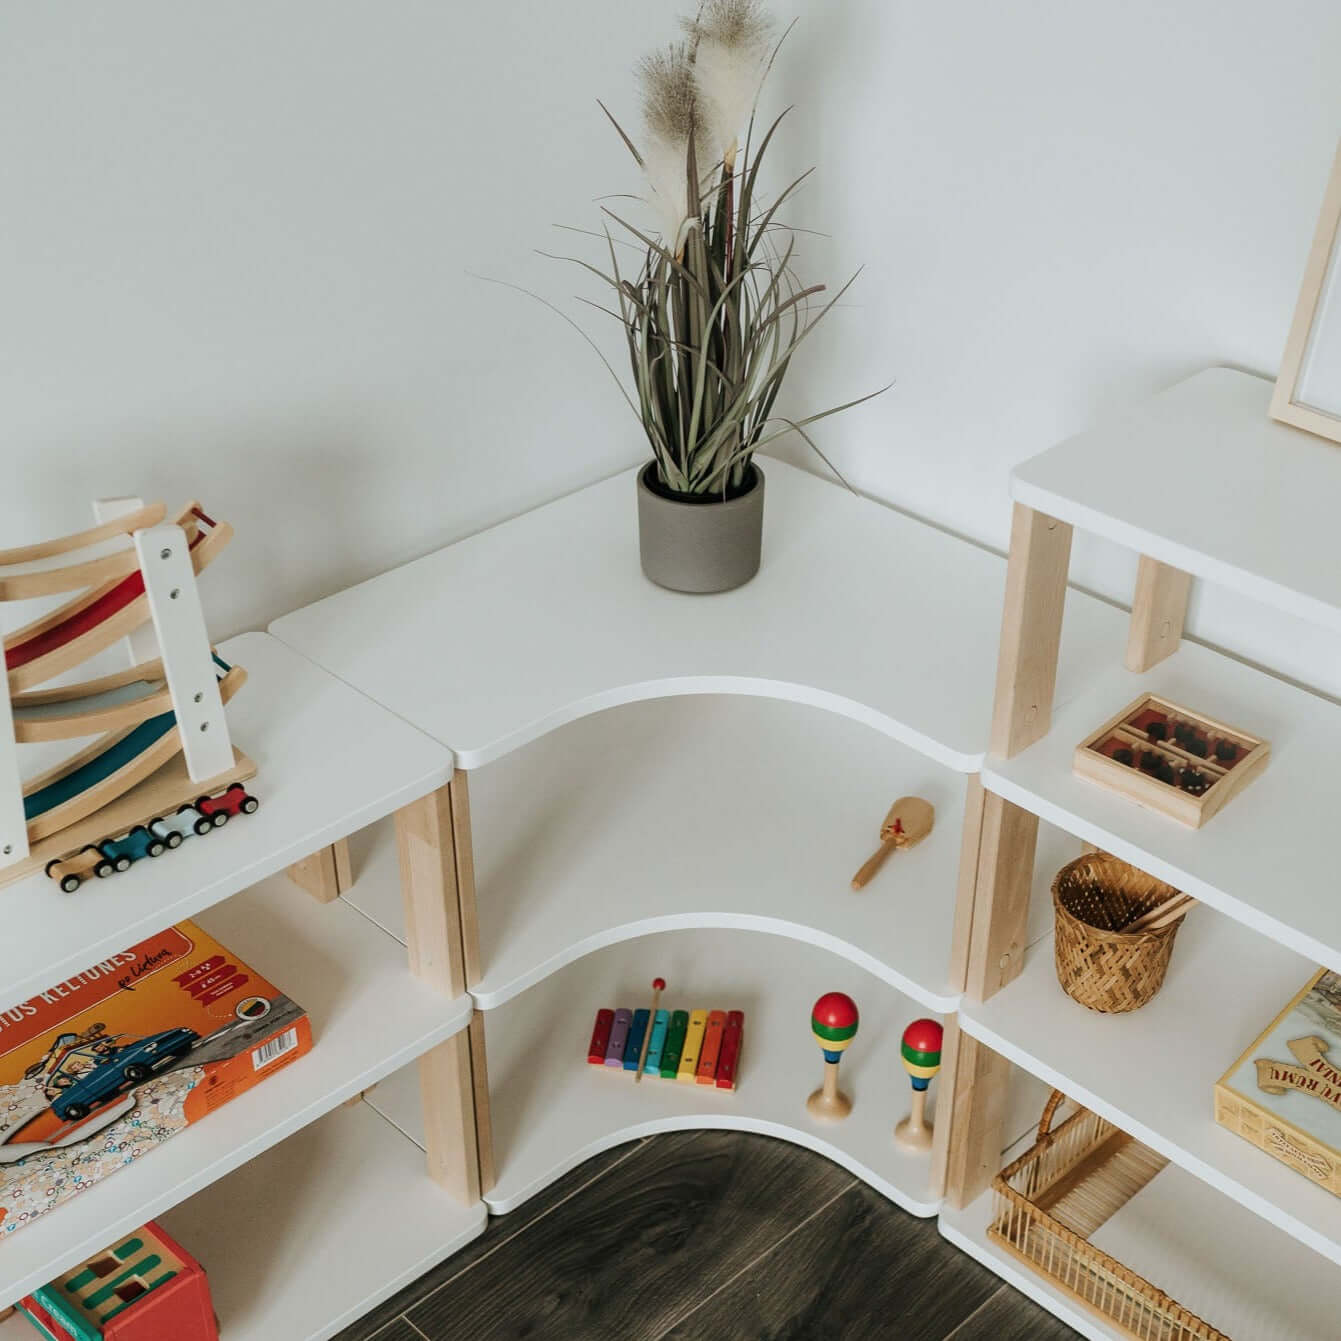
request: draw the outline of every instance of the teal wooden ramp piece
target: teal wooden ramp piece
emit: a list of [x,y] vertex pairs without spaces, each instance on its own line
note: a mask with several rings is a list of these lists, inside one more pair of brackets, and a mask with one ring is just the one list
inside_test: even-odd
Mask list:
[[653,1019],[652,1028],[646,1059],[643,1071],[644,1075],[659,1076],[662,1054],[669,1026],[669,1010],[658,1009]]

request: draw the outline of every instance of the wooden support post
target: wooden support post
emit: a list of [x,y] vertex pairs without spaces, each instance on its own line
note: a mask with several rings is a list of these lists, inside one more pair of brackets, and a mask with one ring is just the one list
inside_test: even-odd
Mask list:
[[288,877],[320,902],[329,903],[351,888],[353,884],[351,861],[347,839],[341,839],[292,865],[287,870]]
[[962,992],[967,984],[973,920],[977,889],[979,856],[986,796],[979,774],[971,774],[966,781],[965,810],[950,957],[950,983],[955,990]]
[[986,1000],[1021,972],[1027,937],[1028,913],[1034,873],[1038,817],[990,792],[984,798],[965,992],[974,1000]]
[[949,1114],[942,1114],[947,1092],[943,1087],[938,1100],[936,1131],[947,1128],[947,1148],[944,1195],[951,1207],[962,1208],[974,1200],[985,1190],[1001,1167],[1004,1118],[1011,1068],[1007,1059],[956,1028],[955,1065],[950,1089]]
[[480,1200],[481,1188],[474,1100],[472,1042],[469,1030],[455,1034],[419,1058],[421,1098],[429,1175],[460,1202],[468,1205]]
[[956,1014],[945,1017],[941,1056],[941,1068],[936,1079],[936,1112],[933,1130],[930,1197],[935,1199],[944,1196],[948,1174],[950,1140],[953,1129],[953,1108],[955,1092],[955,1079],[959,1062],[961,1035]]
[[[410,971],[446,996],[457,997],[467,990],[469,971],[477,982],[480,970],[466,773],[458,771],[447,786],[399,810],[396,819]],[[421,1061],[420,1074],[429,1168],[433,1177],[455,1191],[461,1188],[460,1160],[469,1159],[474,1200],[494,1185],[493,1154],[483,1016],[476,1013],[466,1031],[436,1048]]]
[[1137,673],[1146,671],[1177,650],[1180,644],[1188,605],[1192,579],[1191,574],[1141,555],[1133,602],[1125,664],[1128,669]]
[[991,743],[992,753],[1008,759],[1045,735],[1049,727],[1056,677],[1072,536],[1072,526],[1016,503],[1014,509],[1000,647]]

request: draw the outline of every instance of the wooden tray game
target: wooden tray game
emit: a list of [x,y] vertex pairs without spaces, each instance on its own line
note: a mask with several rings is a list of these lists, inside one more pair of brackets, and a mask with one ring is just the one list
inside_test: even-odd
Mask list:
[[1141,804],[1192,827],[1200,827],[1264,768],[1269,758],[1269,742],[1151,694],[1143,694],[1076,748],[1072,770],[1078,775],[1124,794]]

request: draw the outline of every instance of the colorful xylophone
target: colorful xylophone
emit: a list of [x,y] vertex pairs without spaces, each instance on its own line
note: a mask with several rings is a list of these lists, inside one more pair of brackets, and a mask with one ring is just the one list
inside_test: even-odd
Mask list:
[[641,1075],[731,1090],[736,1088],[743,1034],[744,1012],[737,1010],[682,1010],[614,1008],[598,1010],[588,1049],[588,1063],[636,1073],[647,1042]]

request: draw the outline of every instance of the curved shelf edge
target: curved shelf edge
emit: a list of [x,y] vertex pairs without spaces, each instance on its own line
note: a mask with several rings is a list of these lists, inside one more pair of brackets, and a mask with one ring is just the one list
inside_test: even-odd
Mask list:
[[686,675],[613,687],[580,697],[484,745],[473,747],[444,741],[454,753],[457,768],[468,771],[483,767],[571,722],[613,708],[654,699],[699,695],[735,695],[770,698],[820,709],[853,720],[913,749],[956,772],[966,774],[980,772],[986,750],[963,753],[887,715],[840,694],[799,683],[748,676],[724,675]]
[[487,1011],[501,1006],[571,964],[595,952],[642,936],[681,931],[704,930],[747,931],[767,935],[778,936],[824,950],[849,961],[939,1015],[958,1012],[962,993],[937,993],[849,942],[817,928],[755,914],[735,913],[679,913],[661,915],[614,926],[581,938],[505,984],[491,988],[487,978],[468,989],[477,1009]]
[[836,1163],[909,1213],[922,1219],[938,1216],[942,1203],[941,1199],[923,1201],[910,1196],[813,1131],[747,1116],[705,1112],[656,1118],[601,1135],[558,1161],[548,1173],[525,1187],[507,1191],[501,1196],[496,1189],[485,1193],[483,1199],[492,1214],[507,1214],[585,1161],[618,1145],[653,1135],[684,1130],[736,1130],[766,1136],[806,1148]]

